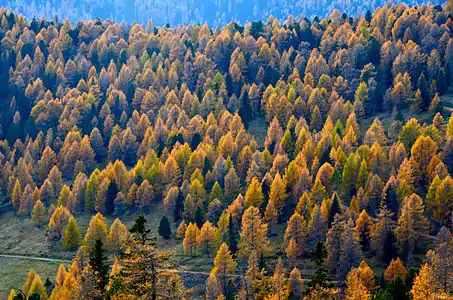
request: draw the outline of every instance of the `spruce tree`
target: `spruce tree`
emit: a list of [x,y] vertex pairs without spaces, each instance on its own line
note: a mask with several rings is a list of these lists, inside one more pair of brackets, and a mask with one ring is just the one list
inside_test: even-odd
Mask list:
[[171,230],[168,218],[165,215],[161,218],[160,223],[158,229],[158,231],[159,235],[165,239],[169,239],[171,236]]
[[142,214],[135,219],[135,223],[134,224],[130,230],[131,233],[135,235],[136,239],[138,239],[143,244],[145,244],[148,239],[148,234],[152,231],[146,227],[147,220],[146,219],[143,214]]
[[107,263],[107,256],[105,256],[106,251],[104,247],[103,243],[101,239],[97,239],[95,243],[95,247],[90,256],[89,261],[89,266],[91,267],[93,274],[96,279],[95,286],[102,295],[104,294],[106,285],[108,284],[109,276],[108,278],[109,266]]

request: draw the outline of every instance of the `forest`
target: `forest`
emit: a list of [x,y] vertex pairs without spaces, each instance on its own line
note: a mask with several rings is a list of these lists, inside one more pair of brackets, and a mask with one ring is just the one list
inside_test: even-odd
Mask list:
[[[397,4],[401,2],[411,6],[418,6],[427,1],[419,0],[394,0],[390,1],[382,0],[365,1],[353,0],[344,1],[334,0],[200,0],[157,0],[151,1],[141,0],[7,0],[1,0],[0,5],[26,15],[29,19],[43,17],[50,19],[57,17],[63,20],[68,18],[74,22],[81,20],[88,20],[96,18],[109,19],[119,22],[129,23],[136,22],[145,26],[152,19],[153,24],[161,26],[168,24],[172,26],[207,23],[214,28],[225,25],[232,21],[242,24],[254,21],[265,21],[270,15],[283,22],[289,15],[306,17],[312,19],[316,17],[327,17],[336,9],[353,16],[360,15],[365,16],[368,10],[373,11],[378,7],[382,7],[389,2]],[[431,0],[432,5],[442,5],[445,0]]]
[[[67,254],[73,262],[61,264],[52,278],[41,278],[38,271],[31,269],[23,286],[12,288],[8,299],[308,299],[371,299],[426,300],[453,299],[453,0],[442,6],[427,5],[387,4],[361,16],[335,10],[325,18],[286,17],[213,27],[193,23],[177,27],[120,23],[107,19],[61,22],[57,19],[32,19],[0,7],[0,221],[32,225],[52,255]],[[188,274],[205,276],[202,283],[188,285]],[[87,217],[90,224],[80,226]]]

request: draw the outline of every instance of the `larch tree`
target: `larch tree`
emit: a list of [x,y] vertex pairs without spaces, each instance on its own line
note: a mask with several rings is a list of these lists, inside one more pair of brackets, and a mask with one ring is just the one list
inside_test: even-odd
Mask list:
[[358,266],[359,263],[362,257],[362,253],[360,245],[356,233],[354,223],[350,218],[348,222],[344,223],[344,228],[341,236],[340,259],[340,275],[345,276],[352,267]]
[[425,234],[427,234],[428,226],[427,220],[423,214],[424,210],[423,200],[417,194],[413,194],[410,196],[405,198],[400,217],[398,219],[398,226],[395,230],[398,243],[402,250],[408,262],[410,262],[413,251],[420,246]]
[[190,254],[188,255],[192,256],[196,255],[197,251],[197,240],[199,233],[199,229],[196,223],[190,223],[187,227],[186,231],[185,232],[183,243],[184,249],[185,254]]
[[384,273],[384,279],[386,282],[390,282],[394,280],[396,277],[400,277],[402,279],[405,277],[407,272],[406,268],[403,263],[399,258],[392,260],[390,264],[387,268]]
[[198,234],[197,239],[197,247],[201,254],[205,254],[209,257],[215,253],[217,248],[220,243],[220,233],[217,227],[213,225],[208,221],[203,224],[203,225]]
[[107,238],[107,241],[108,249],[111,253],[115,253],[119,251],[122,247],[124,243],[124,241],[128,238],[129,234],[129,232],[124,224],[117,218],[116,218],[112,224],[111,224]]
[[42,202],[38,199],[33,208],[32,215],[32,221],[38,226],[40,226],[44,224],[47,219],[47,215],[46,208]]
[[371,295],[369,291],[361,279],[360,278],[357,269],[354,268],[348,273],[346,282],[347,286],[346,290],[345,291],[345,299],[350,300],[356,300],[369,299]]
[[101,213],[97,213],[96,215],[91,218],[86,234],[84,239],[84,243],[86,247],[87,252],[90,253],[93,251],[96,241],[99,240],[101,241],[103,245],[107,245],[107,239],[108,235],[107,226],[105,222],[105,217]]
[[217,277],[214,272],[211,272],[206,282],[206,299],[209,300],[217,300],[222,294],[223,296],[222,288],[219,282]]
[[288,283],[288,290],[289,298],[295,297],[296,298],[302,298],[303,296],[304,287],[304,283],[302,279],[301,272],[295,267],[294,267],[289,276]]
[[295,212],[288,221],[287,226],[284,237],[285,243],[287,247],[291,239],[294,239],[296,246],[297,246],[296,251],[296,256],[302,255],[303,250],[306,244],[305,241],[307,233],[307,226],[305,221],[303,217],[299,214]]
[[46,230],[47,238],[51,240],[58,240],[62,238],[63,237],[65,228],[68,221],[72,215],[71,214],[67,208],[62,206],[58,206],[55,210],[50,218],[48,225]]
[[268,225],[263,222],[259,209],[251,205],[244,213],[242,217],[242,223],[240,235],[239,249],[241,257],[248,257],[251,251],[255,250],[260,256],[262,253],[267,254],[269,247],[269,241],[267,236],[268,230]]
[[296,240],[293,238],[291,238],[287,244],[285,251],[289,262],[292,267],[296,261],[298,256],[299,256],[298,252],[300,247],[297,244]]
[[365,210],[362,210],[362,211],[356,221],[356,230],[361,247],[364,252],[368,251],[370,247],[370,240],[371,236],[370,232],[371,228],[371,223],[369,215],[367,214]]
[[82,239],[78,225],[76,219],[72,216],[70,217],[68,221],[67,225],[66,225],[62,241],[65,248],[69,249],[73,249],[77,247],[81,244]]
[[218,250],[215,258],[214,259],[214,268],[212,272],[217,275],[221,279],[223,286],[223,291],[226,292],[227,280],[227,275],[233,273],[237,267],[237,263],[235,262],[229,249],[226,243],[222,243]]
[[285,201],[287,196],[286,193],[286,182],[281,176],[279,172],[278,171],[274,178],[270,187],[269,198],[269,202],[273,202],[278,213],[278,216],[281,216],[283,214],[283,210],[285,205]]
[[444,178],[436,190],[435,201],[435,207],[433,207],[433,220],[437,221],[441,226],[446,226],[452,222],[453,198],[453,180],[450,176],[446,176],[448,177]]
[[257,178],[255,177],[254,176],[246,192],[244,200],[247,207],[251,206],[260,207],[264,200],[264,196],[262,191],[261,186]]
[[28,292],[29,297],[39,295],[41,299],[47,299],[48,297],[46,290],[42,281],[39,275],[37,274],[36,274],[31,284],[30,288]]

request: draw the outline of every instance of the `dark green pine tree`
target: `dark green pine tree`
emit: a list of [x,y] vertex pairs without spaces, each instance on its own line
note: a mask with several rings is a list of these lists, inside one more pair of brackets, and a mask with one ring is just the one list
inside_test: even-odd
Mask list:
[[389,264],[393,258],[397,257],[397,252],[395,248],[395,237],[393,233],[394,232],[388,232],[385,238],[383,247],[383,256],[382,260],[387,264]]
[[323,242],[318,240],[314,248],[311,252],[312,256],[312,260],[314,261],[317,266],[322,266],[326,259],[327,259],[328,253],[328,252]]
[[103,243],[101,239],[97,239],[95,243],[95,247],[90,256],[89,260],[89,264],[93,272],[93,274],[96,279],[95,286],[102,296],[105,292],[105,288],[108,283],[109,279],[108,275],[109,271],[109,266],[107,263],[107,256],[105,255],[106,251],[104,247]]
[[165,239],[169,239],[170,238],[172,233],[171,231],[170,224],[168,219],[165,215],[161,218],[160,223],[158,229],[158,231],[159,235]]
[[340,201],[337,193],[334,193],[333,198],[332,204],[329,211],[328,227],[330,228],[334,220],[335,215],[341,213]]
[[198,227],[201,228],[203,225],[205,220],[203,212],[201,208],[199,207],[197,207],[195,215],[195,221]]
[[108,187],[106,195],[106,204],[105,211],[106,215],[111,215],[114,213],[115,209],[115,207],[114,202],[119,191],[118,187],[115,181],[116,180],[111,180]]
[[232,216],[233,215],[229,214],[229,229],[228,233],[229,239],[229,249],[234,256],[238,249],[237,240],[237,235],[236,231],[234,227]]
[[409,295],[409,291],[404,281],[401,277],[397,276],[393,281],[389,283],[387,289],[391,297],[390,299],[406,300],[410,299]]
[[248,93],[246,88],[244,87],[241,94],[240,99],[240,106],[239,111],[238,113],[242,120],[246,128],[248,128],[248,126],[253,117],[252,114],[252,109]]
[[137,240],[138,239],[143,244],[145,244],[148,239],[148,234],[149,234],[151,230],[146,227],[147,220],[146,219],[143,214],[142,214],[135,219],[135,223],[134,224],[130,230],[130,233],[134,234]]
[[326,247],[322,241],[318,241],[313,250],[311,251],[312,259],[318,267],[317,269],[308,283],[308,287],[305,292],[306,295],[310,294],[313,289],[324,288],[330,288],[334,286],[331,283],[332,279],[330,277],[327,269],[322,267],[322,266],[327,258],[328,254]]
[[179,192],[176,201],[174,209],[174,220],[175,222],[181,220],[183,208],[184,208],[184,197],[182,192],[180,190]]

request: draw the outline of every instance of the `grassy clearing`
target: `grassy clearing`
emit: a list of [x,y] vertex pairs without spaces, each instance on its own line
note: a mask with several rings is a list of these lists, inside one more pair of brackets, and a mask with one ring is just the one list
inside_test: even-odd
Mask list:
[[55,282],[55,278],[59,265],[59,263],[34,261],[25,259],[7,258],[0,257],[0,278],[3,278],[0,282],[0,299],[7,299],[12,287],[21,289],[26,281],[29,270],[34,269],[40,276],[44,283],[47,277],[53,282]]

